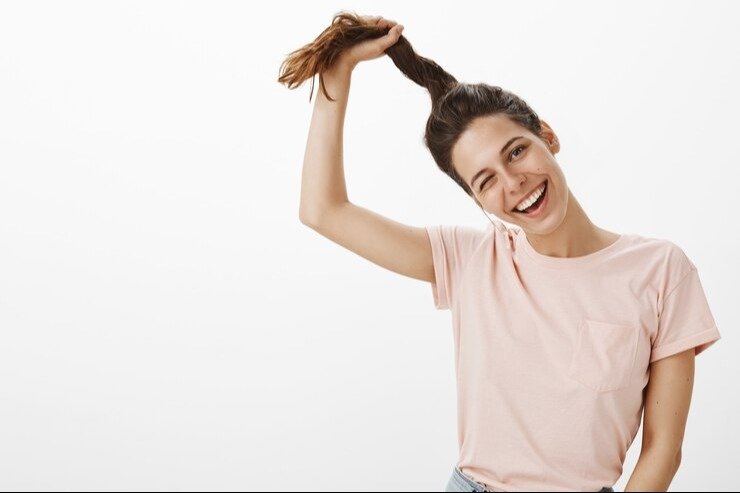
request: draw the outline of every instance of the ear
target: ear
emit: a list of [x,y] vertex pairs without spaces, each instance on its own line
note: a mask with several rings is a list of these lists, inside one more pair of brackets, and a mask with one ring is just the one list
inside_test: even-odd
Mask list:
[[554,131],[547,122],[541,119],[540,121],[542,129],[542,139],[546,142],[550,149],[552,154],[559,152],[560,148],[559,141]]

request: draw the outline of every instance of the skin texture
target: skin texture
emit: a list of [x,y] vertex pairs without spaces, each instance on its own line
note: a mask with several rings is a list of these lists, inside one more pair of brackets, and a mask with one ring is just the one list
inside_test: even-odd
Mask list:
[[650,366],[650,378],[645,390],[643,424],[643,435],[640,456],[624,491],[667,491],[670,484],[681,463],[681,449],[692,395],[695,369],[695,349],[693,348],[654,362]]
[[[559,140],[547,122],[542,121],[543,137],[539,137],[512,121],[504,114],[477,118],[463,134],[453,148],[452,156],[453,166],[474,192],[473,199],[478,206],[502,220],[520,226],[525,232],[530,244],[541,254],[557,257],[573,257],[585,255],[604,248],[618,239],[619,235],[600,228],[593,224],[570,191],[564,174],[554,155],[560,150]],[[531,218],[511,211],[515,206],[546,179],[548,180],[548,203],[546,214],[538,218]],[[524,136],[508,147],[503,157],[499,151],[509,139],[520,135]],[[471,186],[471,180],[478,171],[485,168],[490,169]],[[496,176],[486,182],[482,191],[477,188],[491,175]],[[517,150],[520,145],[526,146]]]
[[[480,117],[463,134],[454,147],[452,157],[455,168],[475,194],[471,197],[478,206],[502,220],[518,225],[524,230],[531,245],[542,254],[557,257],[577,257],[597,251],[616,241],[620,235],[595,227],[570,191],[565,177],[555,157],[560,148],[557,137],[551,127],[542,120],[543,136],[538,137],[503,115]],[[681,448],[693,387],[695,353],[693,348],[650,364],[650,378],[645,391],[645,405],[643,419],[643,439],[640,457],[624,491],[666,491],[679,467],[681,459]],[[542,183],[548,179],[549,203],[545,214],[538,218],[531,218],[512,212],[513,208]],[[512,138],[520,135],[524,137],[511,144],[502,157],[499,150]],[[480,169],[488,169],[472,186],[470,181]],[[496,177],[484,183],[491,175]]]

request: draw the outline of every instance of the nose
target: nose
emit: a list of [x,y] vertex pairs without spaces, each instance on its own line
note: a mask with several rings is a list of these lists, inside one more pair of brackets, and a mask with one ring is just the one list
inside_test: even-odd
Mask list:
[[516,195],[522,192],[522,187],[528,182],[524,174],[514,174],[506,172],[503,175],[502,174],[505,186],[511,195]]

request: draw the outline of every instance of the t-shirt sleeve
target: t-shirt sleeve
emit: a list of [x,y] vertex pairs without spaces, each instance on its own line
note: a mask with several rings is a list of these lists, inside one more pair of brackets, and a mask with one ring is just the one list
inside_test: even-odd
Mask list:
[[470,258],[485,232],[468,226],[454,225],[432,225],[426,227],[432,250],[435,279],[432,283],[432,294],[435,308],[442,310],[449,309],[455,302],[459,288],[460,276],[466,263]]
[[674,286],[668,289],[659,309],[657,333],[653,342],[650,363],[694,347],[696,356],[715,343],[721,337],[712,314],[695,265],[685,255],[678,247],[674,247],[674,263],[678,265],[673,270],[679,275],[673,276],[680,279]]

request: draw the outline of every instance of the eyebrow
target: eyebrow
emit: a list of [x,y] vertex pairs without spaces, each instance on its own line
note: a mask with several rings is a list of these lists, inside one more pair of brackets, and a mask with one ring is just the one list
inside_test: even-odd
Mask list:
[[[500,151],[500,155],[502,155],[502,158],[506,150],[512,143],[518,139],[523,138],[523,136],[519,135],[521,136],[516,136],[507,141]],[[473,188],[475,182],[484,172],[488,170],[488,168],[483,168],[474,175],[471,181],[471,188]]]

